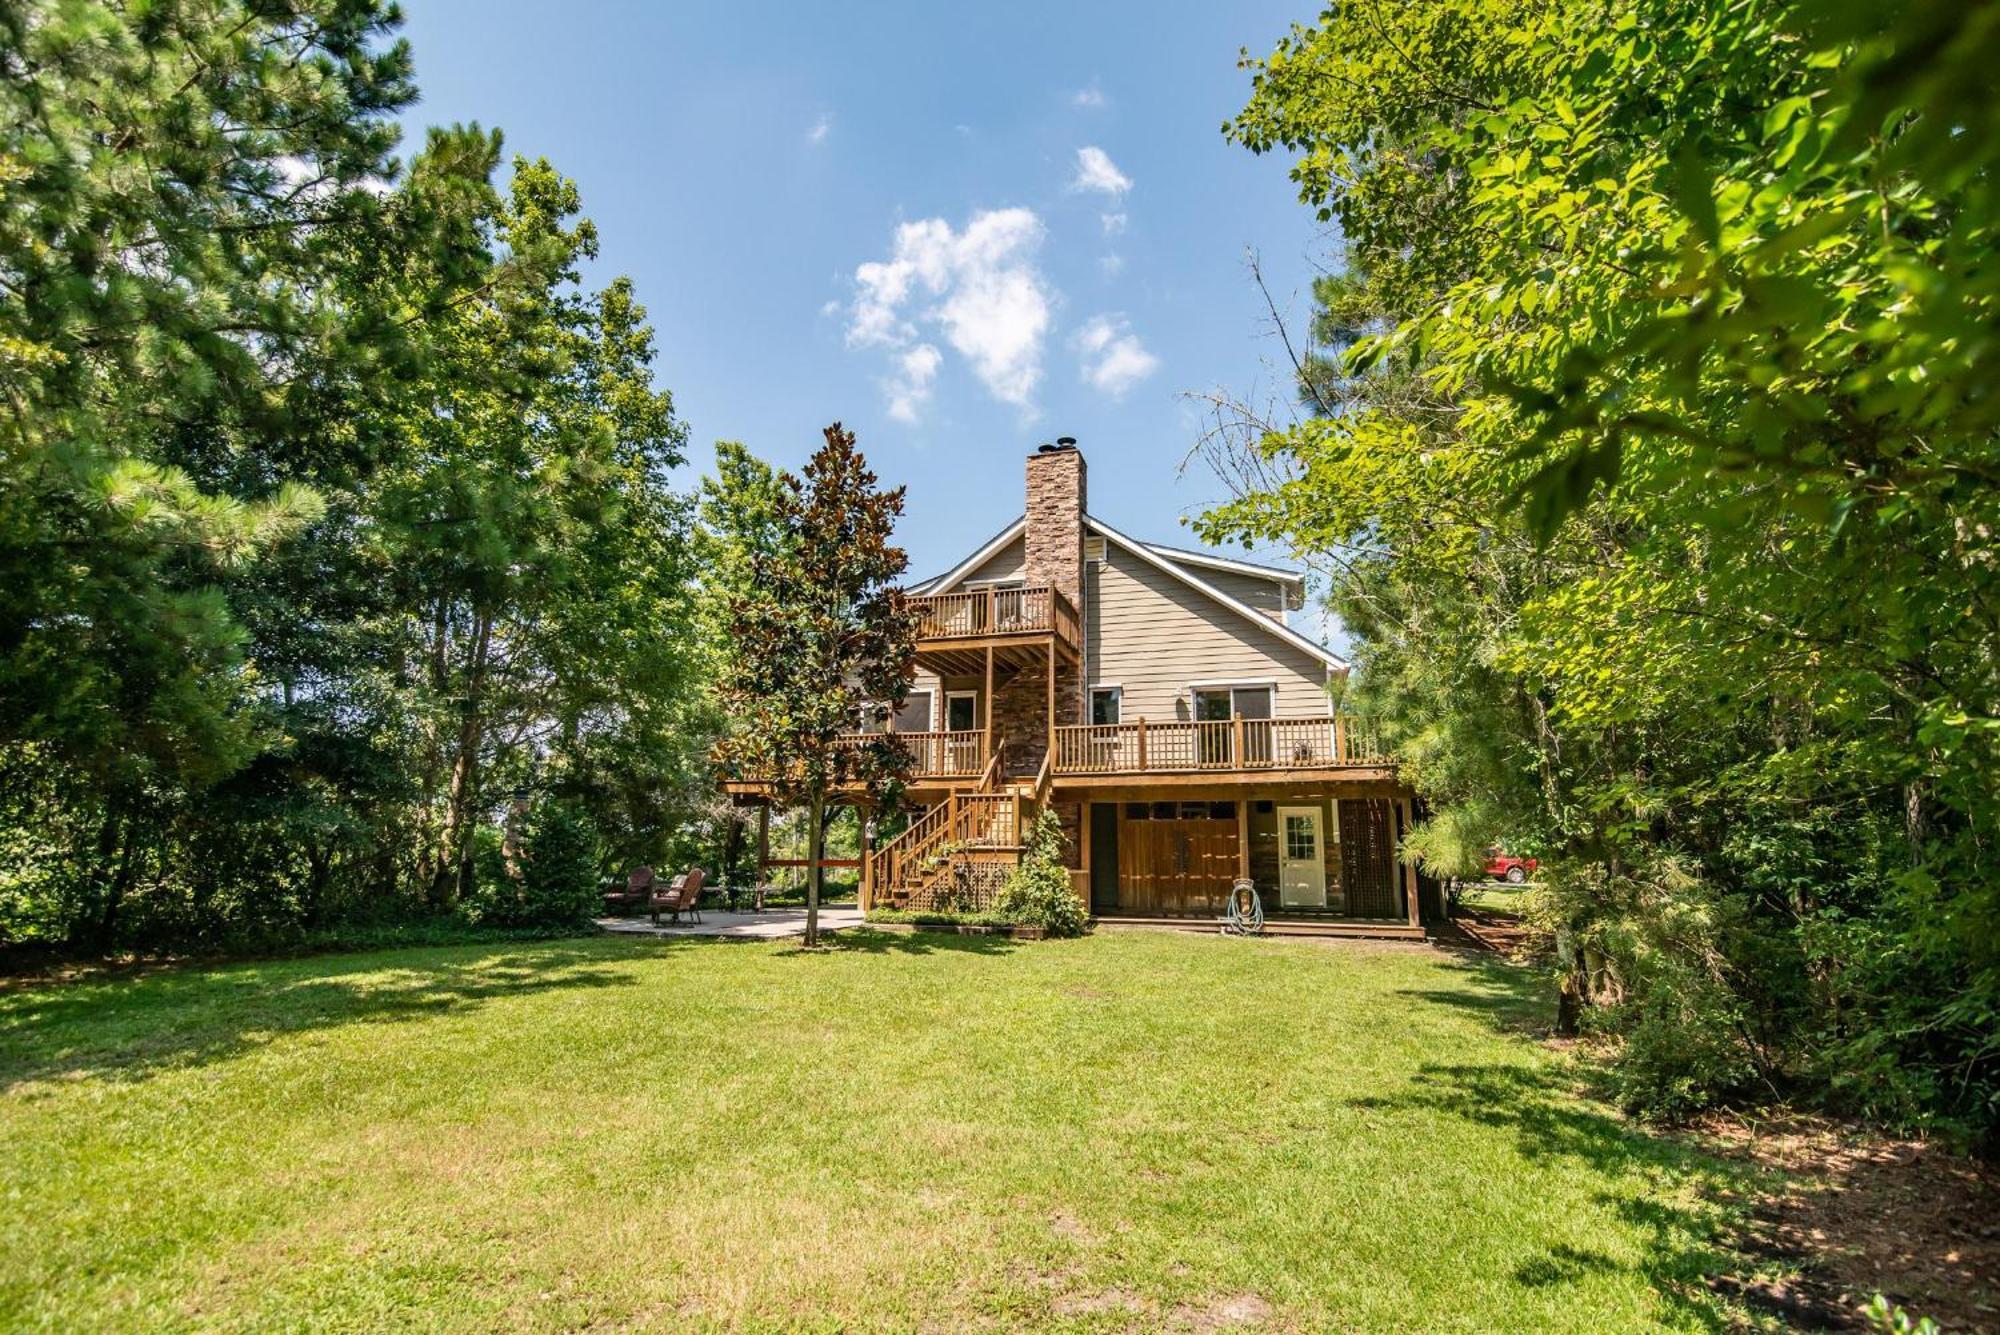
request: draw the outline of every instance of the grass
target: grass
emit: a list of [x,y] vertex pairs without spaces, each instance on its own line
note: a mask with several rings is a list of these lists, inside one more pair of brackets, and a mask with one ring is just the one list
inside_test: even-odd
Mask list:
[[1464,885],[1460,890],[1459,899],[1462,904],[1472,907],[1509,913],[1518,915],[1523,910],[1525,896],[1534,888],[1532,884],[1515,885],[1500,881]]
[[1563,1061],[1525,1033],[1548,1021],[1535,987],[1505,966],[1409,946],[1264,942],[1133,931],[1048,943],[859,932],[824,954],[764,943],[610,939],[414,950],[160,972],[0,993],[0,1328],[562,1328],[656,1324],[830,1329],[1053,1325],[1082,1329],[1206,1328],[1241,1321],[1298,1329],[1711,1329],[1728,1317],[1698,1280],[1719,1258],[1713,1197],[1730,1170],[1686,1147],[1645,1135],[1574,1092]]

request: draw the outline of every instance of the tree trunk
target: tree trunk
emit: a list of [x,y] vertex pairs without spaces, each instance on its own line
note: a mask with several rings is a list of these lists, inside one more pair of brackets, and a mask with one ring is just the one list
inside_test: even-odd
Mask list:
[[472,656],[466,672],[460,724],[448,792],[444,822],[439,838],[431,896],[434,906],[452,907],[466,887],[471,863],[469,832],[478,776],[478,755],[484,733],[483,692],[491,640],[492,617],[483,611],[477,617]]
[[[114,940],[122,902],[134,877],[131,824],[114,798],[107,810],[99,835],[97,865],[100,876],[109,872],[105,879],[106,893],[98,918],[90,930],[92,943],[100,948],[108,948]],[[115,869],[109,866],[115,854],[117,859]]]
[[824,815],[826,806],[823,794],[815,790],[809,801],[807,893],[807,909],[805,943],[808,948],[818,945],[818,910],[823,878],[823,859],[825,843]]
[[1588,981],[1584,951],[1577,947],[1568,928],[1557,928],[1556,952],[1560,971],[1558,979],[1558,1006],[1555,1028],[1556,1035],[1564,1038],[1576,1037],[1580,1033],[1583,1008],[1588,1002]]

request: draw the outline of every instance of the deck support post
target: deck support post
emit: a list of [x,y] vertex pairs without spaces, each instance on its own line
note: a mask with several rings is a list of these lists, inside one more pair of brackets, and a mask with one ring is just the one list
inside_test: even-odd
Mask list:
[[855,807],[859,824],[859,843],[861,866],[859,889],[859,905],[864,914],[872,908],[873,897],[872,812],[868,806],[857,803]]
[[1237,874],[1239,880],[1250,880],[1250,852],[1248,822],[1248,799],[1239,798],[1237,802],[1238,863]]
[[983,775],[993,756],[993,702],[994,680],[994,652],[990,643],[985,650],[984,692],[981,705],[984,725],[980,770]]
[[[1414,861],[1406,858],[1404,864],[1407,916],[1409,925],[1414,928],[1421,926],[1419,894]],[[1410,830],[1412,815],[1410,800],[1406,797],[1399,800],[1402,836],[1405,840]]]
[[758,840],[757,853],[758,859],[757,880],[760,885],[765,882],[769,858],[769,833],[770,805],[767,801],[760,804],[758,810]]
[[1057,658],[1054,637],[1050,637],[1048,648],[1047,677],[1046,688],[1047,716],[1047,751],[1050,765],[1053,766],[1056,744],[1055,683]]

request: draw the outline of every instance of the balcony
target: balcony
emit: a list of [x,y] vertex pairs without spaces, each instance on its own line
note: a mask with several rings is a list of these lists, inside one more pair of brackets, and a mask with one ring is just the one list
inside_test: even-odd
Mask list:
[[995,651],[1003,663],[1018,659],[1024,650],[1038,652],[1047,643],[1072,660],[1080,654],[1081,622],[1072,600],[1051,585],[1042,584],[906,597],[903,605],[917,614],[917,648],[920,665],[944,675],[975,675],[984,668],[983,651]]
[[1145,722],[1057,727],[1053,772],[1057,777],[1167,774],[1391,769],[1395,763],[1381,748],[1373,725],[1352,716],[1311,719],[1243,719],[1155,724]]
[[977,780],[983,775],[987,762],[984,732],[977,730],[946,732],[868,733],[843,734],[837,741],[837,746],[858,748],[889,736],[911,756],[910,778],[914,780]]

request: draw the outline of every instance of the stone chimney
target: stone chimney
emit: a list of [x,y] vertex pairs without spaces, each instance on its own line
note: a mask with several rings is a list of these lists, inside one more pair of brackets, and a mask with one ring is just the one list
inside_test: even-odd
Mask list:
[[[1029,584],[1048,583],[1061,592],[1077,610],[1080,622],[1085,615],[1084,576],[1084,518],[1087,506],[1087,466],[1074,438],[1065,436],[1028,457],[1026,470],[1025,541],[1024,577]],[[1083,687],[1080,674],[1066,668],[1057,679],[1057,722],[1084,722]]]
[[1044,445],[1028,458],[1026,476],[1025,579],[1030,583],[1048,583],[1062,591],[1081,612],[1082,606],[1084,516],[1086,507],[1086,464],[1072,437],[1061,437],[1055,445]]

